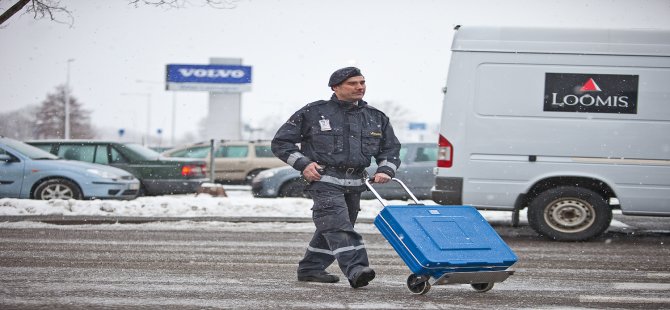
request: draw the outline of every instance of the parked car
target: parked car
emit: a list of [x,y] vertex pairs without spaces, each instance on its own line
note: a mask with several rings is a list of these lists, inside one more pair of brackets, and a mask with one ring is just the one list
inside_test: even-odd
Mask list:
[[53,154],[66,159],[77,160],[113,166],[128,171],[137,177],[141,181],[140,195],[153,195],[176,194],[195,193],[202,183],[207,181],[205,169],[205,164],[204,160],[190,159],[164,158],[157,153],[139,144],[89,140],[41,140],[39,141],[28,141],[27,143],[40,148]]
[[[234,141],[220,140],[215,144],[214,173],[215,176],[214,181],[220,183],[239,183],[250,184],[254,177],[261,171],[271,168],[285,166],[286,164],[274,156],[270,147],[270,141]],[[207,164],[207,173],[210,173],[209,165],[210,159],[210,142],[201,142],[184,146],[167,151],[162,153],[163,156],[170,157],[199,158],[205,160]]]
[[[437,155],[437,144],[431,143],[404,143],[400,151],[401,164],[396,173],[396,177],[403,181],[418,199],[431,199],[431,188],[434,183],[434,177],[433,170],[436,165]],[[258,175],[252,182],[252,192],[255,197],[263,198],[282,197],[308,197],[303,191],[307,183],[298,171],[287,165],[287,166],[265,170]],[[390,182],[386,184],[374,184],[375,190],[385,199],[409,199],[409,196],[400,185],[395,182]],[[369,175],[373,175],[378,167],[374,164],[366,169]],[[369,199],[375,198],[371,191],[363,192],[362,198]]]
[[140,186],[139,180],[126,171],[112,167],[96,164],[60,159],[56,156],[37,148],[16,140],[0,136],[0,198],[18,198],[46,200],[51,199],[132,199],[137,196]]

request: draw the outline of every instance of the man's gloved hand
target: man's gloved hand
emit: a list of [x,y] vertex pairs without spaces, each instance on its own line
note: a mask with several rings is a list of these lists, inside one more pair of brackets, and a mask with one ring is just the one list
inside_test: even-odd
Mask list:
[[306,166],[302,173],[304,178],[308,181],[310,182],[319,181],[321,177],[321,175],[318,171],[318,170],[323,168],[316,163],[317,162],[313,162]]
[[385,173],[381,173],[375,173],[375,175],[373,177],[373,182],[376,183],[386,183],[390,181],[391,179],[391,177]]

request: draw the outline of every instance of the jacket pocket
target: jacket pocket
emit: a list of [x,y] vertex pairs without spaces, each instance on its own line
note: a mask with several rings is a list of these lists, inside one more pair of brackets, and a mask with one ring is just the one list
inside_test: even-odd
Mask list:
[[332,130],[326,131],[321,131],[318,126],[312,128],[312,145],[316,153],[321,153],[330,154],[339,153],[343,151],[344,143],[343,132],[343,128],[332,128]]
[[362,133],[361,139],[362,145],[361,149],[363,154],[367,156],[373,156],[379,153],[381,142],[382,135],[381,131],[368,130]]

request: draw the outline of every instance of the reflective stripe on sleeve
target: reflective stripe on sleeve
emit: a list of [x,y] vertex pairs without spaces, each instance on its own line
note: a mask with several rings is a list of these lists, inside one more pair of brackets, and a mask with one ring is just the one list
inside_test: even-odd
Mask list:
[[395,172],[397,170],[397,166],[394,164],[386,160],[384,160],[378,165],[381,166],[385,166],[390,168]]
[[304,155],[298,152],[295,152],[290,155],[287,160],[287,164],[288,164],[291,166],[293,166],[297,160],[303,157],[304,157]]

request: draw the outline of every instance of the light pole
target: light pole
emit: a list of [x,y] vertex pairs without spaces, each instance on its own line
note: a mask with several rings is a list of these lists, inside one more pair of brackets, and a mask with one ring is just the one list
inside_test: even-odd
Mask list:
[[[172,103],[171,124],[171,136],[170,145],[173,146],[175,145],[176,119],[176,105],[177,103],[176,92],[172,91]],[[166,83],[157,81],[141,80],[139,79],[135,81],[138,83],[142,83],[153,84],[166,85],[164,84]]]
[[129,96],[146,96],[147,100],[147,119],[146,132],[145,134],[146,136],[143,143],[144,145],[148,145],[150,135],[151,121],[151,94],[149,93],[123,93],[120,95]]
[[64,121],[64,138],[69,141],[70,137],[70,65],[75,59],[67,59],[67,71],[65,91],[65,95],[64,112],[65,116]]

